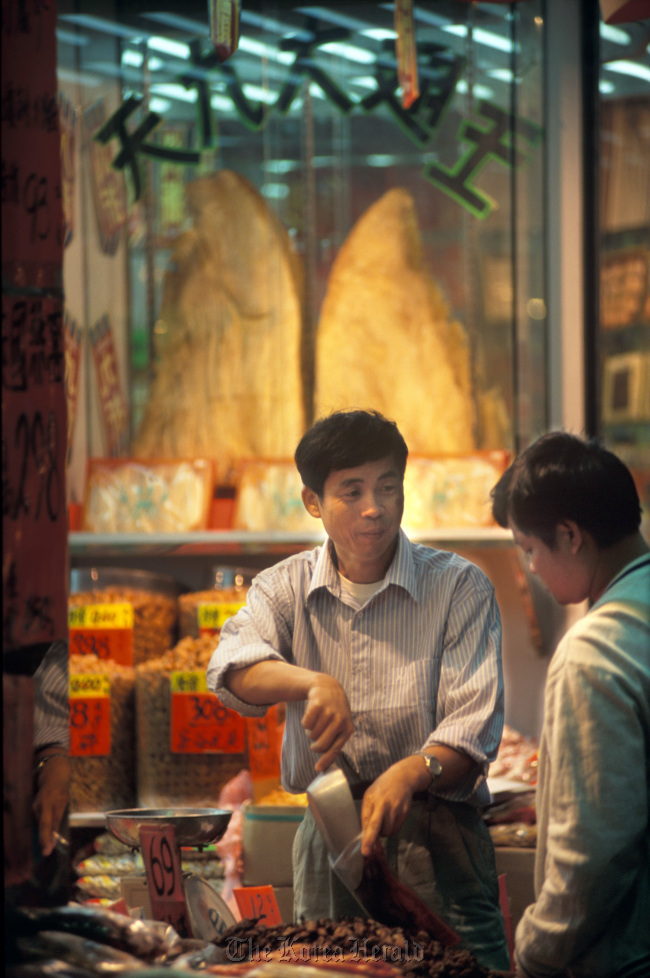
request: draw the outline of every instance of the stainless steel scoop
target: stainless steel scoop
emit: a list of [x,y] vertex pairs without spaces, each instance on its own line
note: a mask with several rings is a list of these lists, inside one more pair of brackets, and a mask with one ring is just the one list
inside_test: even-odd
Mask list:
[[337,766],[333,766],[316,777],[307,788],[308,804],[329,852],[331,864],[346,885],[353,890],[357,889],[363,874],[363,859],[360,849],[361,825],[358,813],[347,781],[342,771]]

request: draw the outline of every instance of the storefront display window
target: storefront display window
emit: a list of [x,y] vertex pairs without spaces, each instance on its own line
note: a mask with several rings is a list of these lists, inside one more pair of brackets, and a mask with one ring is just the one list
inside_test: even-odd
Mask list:
[[[225,482],[242,457],[290,457],[297,438],[314,416],[337,407],[372,406],[397,419],[415,455],[464,454],[491,449],[514,450],[543,430],[547,422],[544,233],[544,21],[542,0],[514,4],[445,2],[412,4],[412,21],[396,21],[394,4],[351,2],[313,6],[292,2],[244,0],[240,7],[238,50],[222,63],[211,39],[207,4],[62,2],[57,27],[67,233],[65,264],[70,413],[70,493],[81,496],[88,456],[213,457]],[[412,23],[414,61],[403,39],[398,60],[395,34]]]
[[597,431],[634,471],[646,509],[650,513],[650,49],[650,22],[608,24],[601,32],[599,85],[600,95],[599,215],[600,313],[596,331],[597,411]]

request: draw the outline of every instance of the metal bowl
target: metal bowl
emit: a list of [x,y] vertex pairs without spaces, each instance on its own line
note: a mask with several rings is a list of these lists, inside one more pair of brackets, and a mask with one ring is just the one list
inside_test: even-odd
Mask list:
[[176,840],[178,846],[205,846],[216,842],[222,838],[233,814],[230,810],[195,808],[162,808],[160,809],[136,809],[112,811],[105,813],[107,827],[118,840],[132,848],[140,848],[139,826],[168,824],[174,827]]

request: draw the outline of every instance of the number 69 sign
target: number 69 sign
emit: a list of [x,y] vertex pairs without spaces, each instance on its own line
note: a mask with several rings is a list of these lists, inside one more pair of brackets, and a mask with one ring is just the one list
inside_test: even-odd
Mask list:
[[139,830],[143,859],[145,866],[153,918],[171,924],[180,937],[192,937],[187,912],[179,849],[176,842],[175,831],[171,824],[157,825],[141,825]]

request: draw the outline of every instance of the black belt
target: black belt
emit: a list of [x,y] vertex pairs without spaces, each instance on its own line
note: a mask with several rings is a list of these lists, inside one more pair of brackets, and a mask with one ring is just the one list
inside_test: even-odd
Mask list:
[[[372,782],[360,782],[358,783],[353,783],[349,785],[353,800],[361,800],[369,787],[371,786]],[[421,791],[413,794],[412,801],[429,801],[429,792],[425,791]]]

